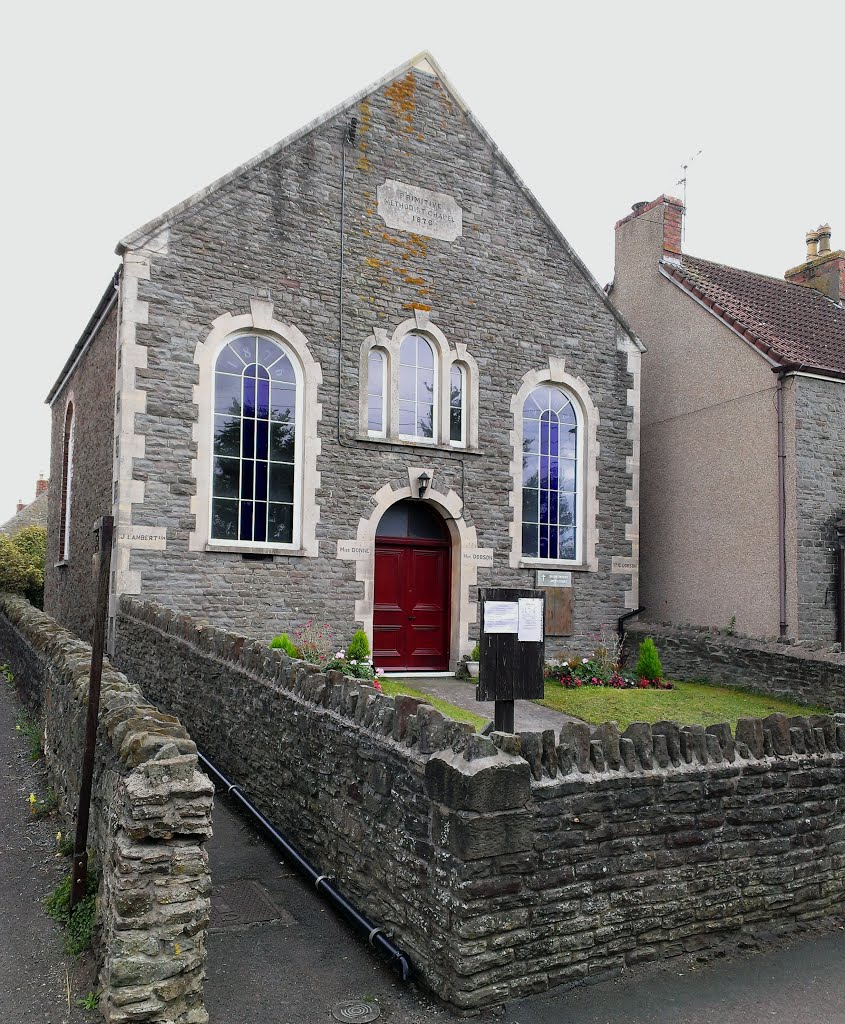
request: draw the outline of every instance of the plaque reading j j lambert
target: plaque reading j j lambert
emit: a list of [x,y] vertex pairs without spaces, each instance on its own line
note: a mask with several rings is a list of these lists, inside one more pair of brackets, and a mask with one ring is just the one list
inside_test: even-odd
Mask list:
[[378,187],[378,213],[389,227],[451,242],[462,235],[462,211],[454,197],[390,179]]

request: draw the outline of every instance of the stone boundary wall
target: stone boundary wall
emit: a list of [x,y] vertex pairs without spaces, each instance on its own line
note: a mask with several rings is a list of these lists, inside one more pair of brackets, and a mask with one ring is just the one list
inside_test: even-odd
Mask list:
[[202,748],[294,842],[410,954],[415,971],[440,997],[465,1011],[626,967],[841,913],[845,894],[845,715],[742,720],[736,728],[633,724],[621,734],[615,724],[569,724],[560,732],[478,735],[411,697],[385,697],[366,684],[298,662],[253,640],[197,624],[168,610],[123,597],[118,618],[116,659],[150,697],[181,716]]
[[808,704],[845,711],[845,653],[711,632],[702,628],[661,625],[640,621],[626,626],[626,646],[631,662],[635,662],[637,645],[646,635],[654,638],[665,674],[669,678],[740,686]]
[[[141,1020],[155,1024],[202,1024],[208,1020],[202,997],[210,903],[210,879],[205,842],[210,838],[213,785],[198,769],[196,747],[177,719],[161,713],[146,701],[137,688],[106,662],[103,669],[100,717],[88,849],[102,873],[98,904],[101,1013],[112,1024]],[[42,712],[45,720],[45,753],[52,783],[70,830],[74,829],[85,728],[91,647],[20,598],[0,594],[0,662],[9,663],[23,698]]]

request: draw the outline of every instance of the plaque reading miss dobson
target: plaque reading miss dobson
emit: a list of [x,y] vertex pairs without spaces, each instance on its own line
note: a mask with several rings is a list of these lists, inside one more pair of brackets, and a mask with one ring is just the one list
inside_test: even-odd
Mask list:
[[462,235],[462,211],[454,197],[390,179],[378,187],[378,213],[389,227],[451,242]]

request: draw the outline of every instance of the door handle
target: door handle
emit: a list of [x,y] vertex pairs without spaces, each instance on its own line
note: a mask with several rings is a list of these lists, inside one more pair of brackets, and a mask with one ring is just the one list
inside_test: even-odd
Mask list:
[[417,616],[412,615],[408,615],[408,620],[410,621],[414,621],[416,617]]

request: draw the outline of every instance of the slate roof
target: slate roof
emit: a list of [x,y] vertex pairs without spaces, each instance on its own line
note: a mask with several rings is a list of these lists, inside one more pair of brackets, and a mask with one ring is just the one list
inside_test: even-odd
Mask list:
[[701,301],[780,367],[800,369],[845,379],[845,307],[831,300],[816,289],[689,256],[682,255],[678,266],[674,260],[664,260],[662,267],[680,286]]
[[12,536],[25,527],[32,525],[47,527],[48,494],[46,490],[34,499],[31,503],[27,505],[19,512],[0,526],[0,533]]

